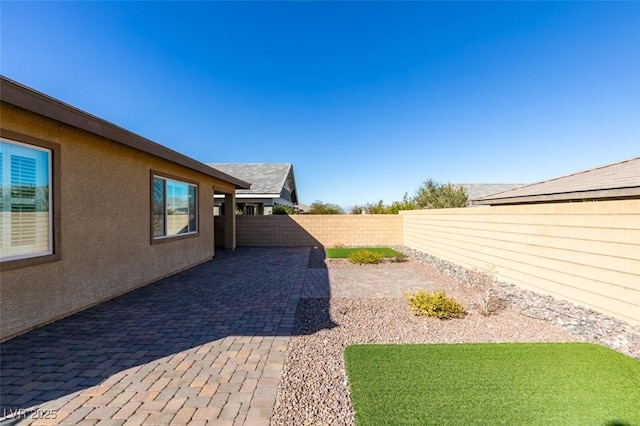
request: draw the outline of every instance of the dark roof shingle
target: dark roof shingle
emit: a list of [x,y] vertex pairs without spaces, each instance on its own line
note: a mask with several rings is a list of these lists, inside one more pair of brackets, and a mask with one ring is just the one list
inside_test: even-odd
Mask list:
[[237,193],[254,194],[281,194],[286,181],[292,169],[292,165],[288,163],[206,163],[207,165],[244,181],[251,183],[251,189],[239,189]]
[[523,186],[513,189],[477,198],[473,200],[475,204],[502,204],[540,202],[581,200],[594,199],[621,198],[640,198],[640,156],[630,159],[539,182]]
[[469,199],[472,200],[490,195],[496,193],[502,192],[523,186],[525,184],[507,184],[485,183],[480,183],[468,184],[465,183],[456,185],[462,186],[467,194]]

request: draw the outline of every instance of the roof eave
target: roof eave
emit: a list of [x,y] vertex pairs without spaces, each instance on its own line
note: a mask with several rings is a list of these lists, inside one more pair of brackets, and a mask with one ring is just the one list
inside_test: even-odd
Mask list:
[[0,75],[0,82],[2,86],[0,92],[0,101],[37,114],[42,116],[105,138],[199,172],[232,184],[238,189],[250,189],[250,184],[197,161],[193,159],[111,123],[7,78]]
[[[293,164],[289,162],[288,172],[286,178],[285,176],[285,181],[290,176],[291,176],[292,186],[292,188],[290,188],[290,192],[292,200],[292,201],[295,205],[298,201],[297,194],[297,188],[295,180],[295,175],[293,169]],[[284,182],[283,184],[283,189],[284,187]],[[281,194],[282,196],[282,192],[281,190]]]
[[269,199],[276,198],[280,198],[280,195],[276,193],[264,193],[244,192],[237,192],[236,194],[236,198],[271,198]]

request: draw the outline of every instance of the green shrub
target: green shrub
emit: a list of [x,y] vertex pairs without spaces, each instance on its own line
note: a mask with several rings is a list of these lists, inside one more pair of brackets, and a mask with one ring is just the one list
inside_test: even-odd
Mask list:
[[294,213],[294,209],[289,206],[282,205],[278,204],[277,204],[273,206],[272,210],[272,214],[275,215],[293,215]]
[[383,253],[374,252],[367,250],[358,250],[349,254],[348,258],[351,263],[358,264],[377,264],[381,262],[384,257]]
[[344,210],[336,204],[328,203],[323,203],[322,201],[316,200],[311,205],[308,214],[344,214]]
[[464,308],[456,299],[446,296],[443,291],[435,291],[431,294],[424,290],[418,289],[415,294],[411,294],[408,290],[403,293],[409,304],[411,312],[416,315],[434,316],[441,319],[452,318],[461,318],[464,314]]
[[464,187],[448,183],[444,185],[434,181],[433,179],[429,179],[419,187],[413,200],[418,208],[436,209],[437,208],[455,208],[466,207],[468,203],[468,196]]

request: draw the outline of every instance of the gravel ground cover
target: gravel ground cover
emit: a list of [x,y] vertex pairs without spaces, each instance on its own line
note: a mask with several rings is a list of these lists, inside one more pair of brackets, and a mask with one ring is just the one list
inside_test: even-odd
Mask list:
[[293,333],[289,345],[272,420],[273,425],[352,425],[354,418],[343,360],[343,350],[347,345],[370,343],[460,343],[483,342],[552,342],[591,341],[605,345],[636,358],[640,358],[640,331],[628,325],[571,304],[520,290],[508,284],[495,283],[495,288],[504,301],[502,308],[492,316],[483,316],[474,306],[478,294],[465,281],[466,273],[464,269],[432,257],[401,247],[393,247],[411,256],[409,261],[402,263],[387,262],[377,265],[353,265],[344,259],[319,259],[312,254],[308,267],[333,269],[360,268],[382,269],[411,268],[429,282],[435,283],[449,295],[457,298],[469,312],[463,319],[442,320],[412,316],[403,298],[333,298],[327,303],[326,299],[302,299],[299,304]]

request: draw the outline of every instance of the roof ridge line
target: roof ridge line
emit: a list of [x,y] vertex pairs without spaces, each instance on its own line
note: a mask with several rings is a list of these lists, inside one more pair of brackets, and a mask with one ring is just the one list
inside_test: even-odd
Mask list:
[[[586,169],[576,172],[532,183],[523,185],[515,189],[521,189],[533,186],[555,181],[561,179],[565,179],[574,176],[606,168],[613,166],[640,159],[640,156],[633,157],[613,163],[610,163]],[[478,200],[491,196],[491,198],[495,198],[495,196],[503,193],[513,191],[513,190],[507,190],[488,195],[480,198]]]

